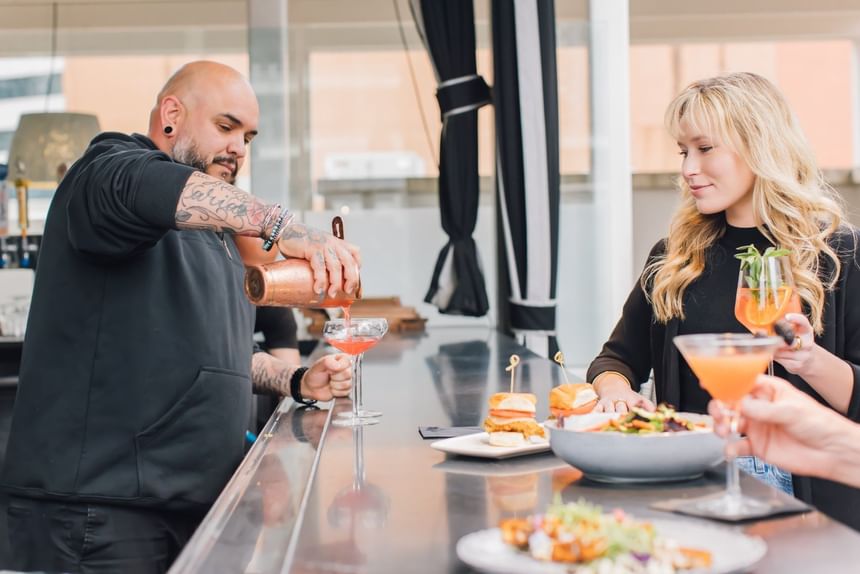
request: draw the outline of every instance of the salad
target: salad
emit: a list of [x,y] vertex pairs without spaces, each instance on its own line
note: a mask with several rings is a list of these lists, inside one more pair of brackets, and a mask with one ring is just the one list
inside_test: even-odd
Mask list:
[[619,510],[604,514],[601,507],[582,501],[564,504],[558,498],[549,507],[545,514],[524,518],[503,519],[500,526],[504,542],[530,554],[533,559],[574,565],[570,571],[577,574],[672,574],[690,569],[709,569],[713,561],[709,551],[681,547],[672,540],[661,538],[650,523],[636,520]]
[[709,430],[709,426],[702,422],[694,422],[678,416],[674,408],[661,402],[653,413],[640,408],[633,407],[630,412],[620,417],[606,421],[595,427],[587,430],[594,432],[619,432],[627,434],[669,433],[686,431]]

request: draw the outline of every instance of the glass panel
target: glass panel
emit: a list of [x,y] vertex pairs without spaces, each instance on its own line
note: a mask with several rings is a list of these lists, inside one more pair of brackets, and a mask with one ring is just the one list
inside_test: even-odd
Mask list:
[[[148,2],[64,2],[57,5],[56,29],[52,29],[52,6],[0,6],[0,25],[4,32],[0,37],[0,163],[6,164],[10,143],[21,114],[48,111],[67,111],[97,114],[102,130],[146,133],[148,116],[160,87],[177,68],[186,62],[202,58],[224,62],[247,75],[246,1],[242,0],[220,2],[213,6],[204,1],[180,0],[171,4],[171,17],[168,23]],[[34,224],[45,217],[54,189],[30,189],[30,217]],[[246,189],[250,187],[250,162],[246,161],[237,183]],[[18,211],[13,197],[9,197],[9,214]]]
[[668,103],[680,90],[693,81],[723,73],[742,71],[758,73],[774,82],[784,93],[809,139],[821,168],[851,169],[853,163],[852,118],[854,113],[852,104],[853,46],[851,40],[837,40],[824,41],[736,42],[669,45],[665,44],[631,45],[631,77],[632,159],[635,172],[676,172],[679,164],[676,146],[666,134],[663,124],[663,114]]

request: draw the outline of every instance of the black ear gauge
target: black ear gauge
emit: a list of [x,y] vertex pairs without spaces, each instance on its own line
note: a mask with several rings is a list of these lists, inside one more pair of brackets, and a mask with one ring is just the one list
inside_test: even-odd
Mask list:
[[169,135],[170,134],[172,133],[173,129],[173,127],[169,125],[163,128],[164,133]]

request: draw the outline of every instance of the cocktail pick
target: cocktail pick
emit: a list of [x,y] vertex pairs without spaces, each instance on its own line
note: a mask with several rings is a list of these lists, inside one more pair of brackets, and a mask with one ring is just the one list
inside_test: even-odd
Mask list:
[[515,386],[515,371],[520,361],[519,356],[515,354],[511,354],[509,361],[509,366],[505,370],[510,372],[511,374],[510,392],[513,393]]
[[560,365],[565,381],[565,383],[569,384],[569,380],[567,376],[566,371],[563,352],[559,351],[554,355],[554,361]]

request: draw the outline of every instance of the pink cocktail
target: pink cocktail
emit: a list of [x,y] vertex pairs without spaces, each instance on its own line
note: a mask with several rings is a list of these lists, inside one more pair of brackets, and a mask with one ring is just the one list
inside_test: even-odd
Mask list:
[[353,377],[354,391],[353,408],[351,413],[341,413],[341,417],[331,423],[340,426],[357,426],[377,423],[381,412],[365,410],[362,404],[362,361],[364,352],[377,344],[387,331],[388,327],[387,321],[383,318],[353,318],[332,320],[326,322],[324,328],[323,335],[327,343],[345,353],[353,356]]

